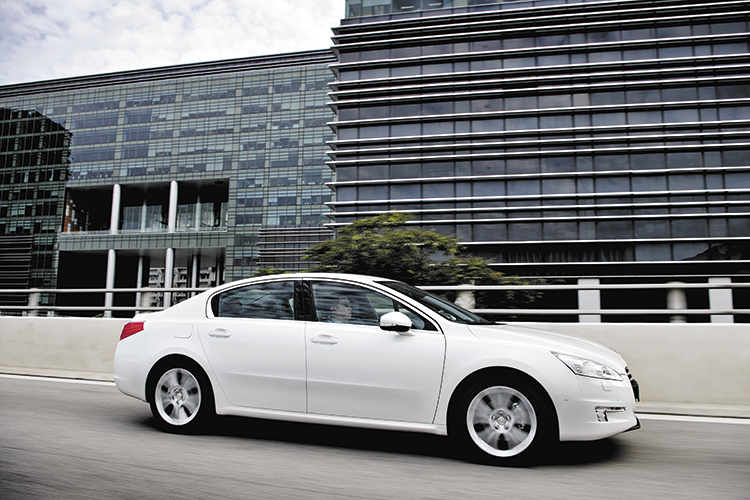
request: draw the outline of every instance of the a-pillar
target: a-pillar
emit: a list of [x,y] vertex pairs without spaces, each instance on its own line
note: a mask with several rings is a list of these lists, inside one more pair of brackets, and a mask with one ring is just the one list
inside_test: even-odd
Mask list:
[[[109,249],[108,252],[105,289],[113,289],[115,285],[115,275],[116,253],[114,249]],[[105,308],[111,308],[113,305],[113,292],[105,292]],[[112,309],[105,309],[104,313],[104,317],[112,317]]]
[[[174,248],[167,248],[165,255],[165,265],[164,274],[165,278],[164,283],[165,288],[172,288],[174,281]],[[164,292],[164,300],[163,304],[165,308],[171,306],[172,292]]]
[[112,234],[117,234],[119,226],[119,220],[121,197],[121,184],[113,184],[112,203],[111,209],[110,232]]
[[[597,310],[601,310],[601,298],[599,289],[586,290],[578,290],[578,308],[581,310],[587,310],[592,311]],[[579,317],[579,323],[601,323],[601,314],[581,314]],[[578,284],[583,286],[596,285],[600,284],[600,279],[579,279]]]
[[176,223],[178,200],[178,185],[177,181],[171,181],[170,186],[169,200],[168,217],[168,225],[167,229],[169,233],[175,232],[176,228]]
[[[709,308],[713,310],[734,310],[732,288],[718,288],[716,289],[709,289]],[[715,314],[711,316],[711,323],[734,323],[734,316],[726,314]],[[728,277],[717,277],[708,279],[710,284],[732,284],[732,279]]]

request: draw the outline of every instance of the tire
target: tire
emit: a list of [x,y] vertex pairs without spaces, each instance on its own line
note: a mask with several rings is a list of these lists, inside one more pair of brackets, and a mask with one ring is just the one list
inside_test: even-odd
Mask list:
[[185,362],[169,364],[155,369],[152,375],[148,390],[150,407],[153,415],[161,429],[173,432],[191,433],[201,429],[214,417],[215,411],[213,395],[210,382],[199,366]]
[[554,442],[554,432],[556,428],[552,415],[544,401],[531,387],[519,381],[505,381],[501,382],[485,380],[474,385],[466,391],[453,415],[450,430],[469,459],[483,463],[499,465],[526,465],[539,456],[539,452]]

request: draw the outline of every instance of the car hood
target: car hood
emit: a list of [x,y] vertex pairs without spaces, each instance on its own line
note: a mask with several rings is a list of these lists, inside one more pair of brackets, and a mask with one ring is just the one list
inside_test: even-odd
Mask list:
[[535,348],[547,349],[556,352],[583,357],[604,363],[623,373],[626,366],[625,360],[615,351],[594,341],[571,335],[524,327],[502,324],[496,325],[468,325],[469,330],[474,336],[487,341],[502,343],[512,343],[518,345],[525,345]]

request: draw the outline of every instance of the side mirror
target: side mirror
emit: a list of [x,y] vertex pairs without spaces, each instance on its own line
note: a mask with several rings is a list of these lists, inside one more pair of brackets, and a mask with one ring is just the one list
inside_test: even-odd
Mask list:
[[382,316],[379,321],[380,328],[387,331],[394,331],[400,334],[404,334],[410,330],[411,330],[412,324],[411,320],[403,313],[394,311],[394,312],[387,313]]

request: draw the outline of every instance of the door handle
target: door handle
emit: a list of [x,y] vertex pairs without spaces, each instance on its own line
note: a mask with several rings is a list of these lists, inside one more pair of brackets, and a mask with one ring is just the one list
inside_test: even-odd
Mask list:
[[338,339],[332,336],[328,335],[320,335],[320,336],[312,338],[311,341],[316,344],[333,345],[337,344],[339,341]]
[[208,335],[212,337],[223,338],[227,338],[231,336],[233,334],[229,331],[224,329],[218,328],[216,329],[208,332]]

